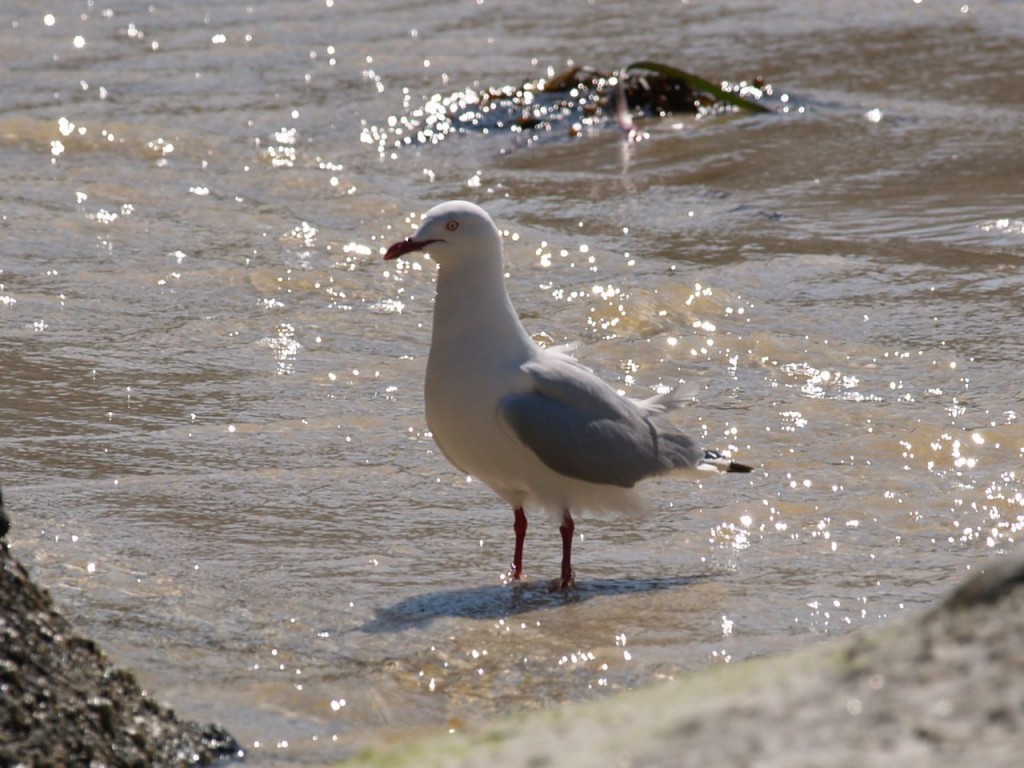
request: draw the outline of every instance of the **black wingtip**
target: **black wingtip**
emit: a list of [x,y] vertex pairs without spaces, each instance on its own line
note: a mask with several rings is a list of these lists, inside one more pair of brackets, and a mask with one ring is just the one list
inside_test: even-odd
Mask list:
[[749,473],[753,471],[753,467],[740,463],[732,461],[720,451],[714,450],[705,450],[704,459],[704,463],[712,466],[720,472],[726,472]]
[[736,462],[730,462],[728,466],[726,471],[730,472],[749,473],[753,471],[753,467],[743,464]]

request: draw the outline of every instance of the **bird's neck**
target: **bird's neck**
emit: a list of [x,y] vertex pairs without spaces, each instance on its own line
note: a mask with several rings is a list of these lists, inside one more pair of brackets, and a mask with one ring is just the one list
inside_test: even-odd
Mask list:
[[449,350],[460,355],[470,354],[480,359],[492,358],[498,351],[511,357],[527,357],[535,345],[522,325],[508,295],[505,285],[503,267],[500,262],[480,259],[471,264],[461,264],[456,268],[441,267],[438,274],[432,336],[432,354],[445,355]]

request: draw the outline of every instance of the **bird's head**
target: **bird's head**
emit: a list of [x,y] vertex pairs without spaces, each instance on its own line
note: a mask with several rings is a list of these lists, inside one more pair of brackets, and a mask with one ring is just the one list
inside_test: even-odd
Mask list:
[[383,260],[391,260],[415,251],[427,251],[441,265],[464,257],[475,258],[501,257],[501,246],[500,235],[490,216],[480,206],[464,201],[450,201],[431,208],[423,217],[421,225],[413,236],[389,246]]

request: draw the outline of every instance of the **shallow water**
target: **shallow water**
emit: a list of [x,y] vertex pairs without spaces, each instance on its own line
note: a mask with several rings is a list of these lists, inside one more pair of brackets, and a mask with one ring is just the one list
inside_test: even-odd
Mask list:
[[[43,7],[22,2],[0,11],[0,161],[6,170],[0,215],[0,477],[15,525],[11,545],[79,626],[185,717],[219,720],[246,745],[254,764],[317,764],[413,730],[457,729],[482,716],[604,696],[706,666],[803,646],[928,604],[987,557],[1010,550],[1024,529],[1021,342],[1024,332],[1024,182],[1021,50],[1024,19],[1017,4],[863,3],[824,4],[664,3],[642,18],[630,4],[264,2],[97,3],[60,1]],[[675,420],[760,469],[750,477],[648,483],[649,511],[635,516],[582,515],[576,547],[577,592],[548,595],[560,554],[556,529],[537,514],[526,545],[527,584],[502,584],[512,547],[512,515],[488,490],[450,470],[424,430],[421,383],[429,336],[433,268],[428,260],[383,264],[381,247],[410,232],[417,213],[454,196],[484,203],[505,231],[511,295],[531,331],[555,343],[578,339],[580,359],[635,396],[683,379],[699,386],[698,402]],[[628,145],[614,129],[580,138],[459,134],[434,145],[393,147],[400,120],[435,94],[532,80],[576,62],[608,69],[644,57],[735,81],[762,75],[787,102],[785,115],[646,120],[644,141]]]

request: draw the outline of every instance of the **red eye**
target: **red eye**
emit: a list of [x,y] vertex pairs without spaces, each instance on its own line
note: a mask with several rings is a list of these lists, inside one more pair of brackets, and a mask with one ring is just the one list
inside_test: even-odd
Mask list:
[[455,220],[452,220],[446,223],[446,229],[451,232],[456,231],[460,226],[459,222]]

